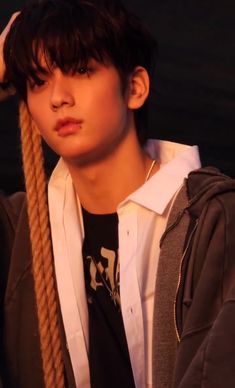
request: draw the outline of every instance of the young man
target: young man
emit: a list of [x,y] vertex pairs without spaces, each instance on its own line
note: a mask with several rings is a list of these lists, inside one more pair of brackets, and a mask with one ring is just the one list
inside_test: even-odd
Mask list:
[[[201,167],[197,148],[159,141],[146,141],[145,114],[156,43],[136,17],[126,11],[118,0],[41,0],[26,6],[16,18],[9,33],[1,35],[4,42],[3,83],[13,85],[23,101],[21,109],[22,142],[28,201],[29,233],[24,196],[17,195],[9,199],[2,198],[0,215],[2,256],[1,309],[1,375],[3,387],[90,387],[197,387],[223,387],[220,382],[227,375],[228,387],[234,386],[233,361],[225,341],[232,329],[229,325],[234,319],[230,312],[233,302],[234,202],[235,182],[211,169],[190,172]],[[40,196],[43,183],[38,146],[38,133],[61,158],[48,183],[48,198],[53,257],[53,262],[50,253],[50,234],[45,223],[46,213]],[[221,362],[221,356],[226,357],[226,365]]]

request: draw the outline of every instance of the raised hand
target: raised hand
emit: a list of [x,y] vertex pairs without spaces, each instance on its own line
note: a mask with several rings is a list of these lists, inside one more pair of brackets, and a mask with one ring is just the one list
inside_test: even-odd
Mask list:
[[13,22],[19,13],[20,12],[17,12],[13,13],[8,23],[0,35],[0,82],[3,82],[4,78],[5,68],[5,66],[3,58],[3,48],[6,37],[8,33]]
[[[5,66],[4,60],[3,57],[3,49],[5,40],[8,33],[13,22],[17,16],[20,12],[17,12],[13,13],[9,21],[4,29],[0,35],[0,83],[4,82]],[[5,99],[8,95],[12,94],[12,89],[8,91],[9,90],[4,90],[0,88],[0,100],[1,100]]]

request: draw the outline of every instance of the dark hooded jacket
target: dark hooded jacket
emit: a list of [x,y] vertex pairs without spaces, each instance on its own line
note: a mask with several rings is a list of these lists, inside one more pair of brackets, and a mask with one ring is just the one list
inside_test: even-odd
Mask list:
[[[162,237],[156,288],[153,335],[153,388],[159,388],[225,388],[235,388],[235,221],[235,181],[221,174],[217,170],[209,168],[191,172],[173,206],[166,231]],[[25,198],[24,194],[17,194],[10,198],[0,199],[0,244],[1,248],[0,259],[1,264],[0,281],[0,371],[3,388],[43,388],[43,381],[31,264],[31,255]],[[75,386],[70,360],[66,345],[61,317],[59,316],[67,386],[71,388]]]
[[198,172],[192,172],[187,183],[189,201],[188,210],[190,217],[190,225],[186,242],[184,256],[181,266],[181,280],[178,288],[176,306],[177,325],[180,339],[177,354],[174,378],[174,387],[185,388],[199,387],[208,388],[230,388],[235,387],[235,181],[213,170],[206,169]]

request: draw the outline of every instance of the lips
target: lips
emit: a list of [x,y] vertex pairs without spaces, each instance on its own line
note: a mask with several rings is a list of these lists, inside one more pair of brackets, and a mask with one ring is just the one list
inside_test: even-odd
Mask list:
[[82,120],[80,120],[72,118],[63,118],[65,119],[58,120],[58,121],[55,127],[55,130],[59,136],[64,137],[70,135],[74,133],[80,128],[81,128]]

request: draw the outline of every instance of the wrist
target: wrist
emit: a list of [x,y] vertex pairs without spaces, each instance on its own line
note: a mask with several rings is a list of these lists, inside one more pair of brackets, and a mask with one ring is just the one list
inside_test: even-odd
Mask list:
[[0,82],[0,88],[3,90],[8,90],[6,89],[10,88],[10,83],[6,81],[4,82]]
[[13,86],[8,82],[0,82],[0,101],[2,101],[15,94],[15,90]]

